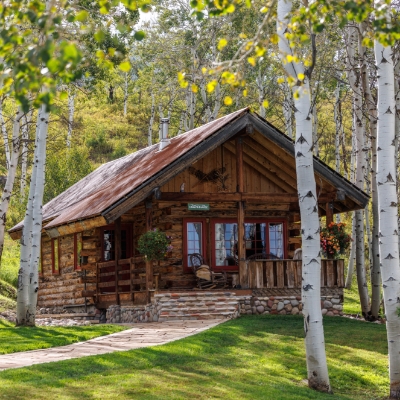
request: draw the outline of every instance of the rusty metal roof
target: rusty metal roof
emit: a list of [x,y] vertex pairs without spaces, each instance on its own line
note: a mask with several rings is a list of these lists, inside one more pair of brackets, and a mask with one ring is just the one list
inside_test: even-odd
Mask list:
[[[122,198],[127,194],[173,162],[200,143],[226,125],[249,112],[248,107],[235,112],[180,135],[172,138],[170,144],[160,152],[158,143],[116,160],[104,164],[46,204],[43,208],[43,227],[46,229],[71,222],[96,216]],[[23,225],[22,221],[8,231],[12,232],[21,229]]]

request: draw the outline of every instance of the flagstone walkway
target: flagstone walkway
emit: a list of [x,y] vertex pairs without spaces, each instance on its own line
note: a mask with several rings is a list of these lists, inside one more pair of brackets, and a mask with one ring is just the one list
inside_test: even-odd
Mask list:
[[164,344],[193,335],[208,329],[228,320],[226,319],[208,320],[178,321],[157,323],[141,323],[132,325],[131,329],[105,336],[96,338],[85,342],[79,342],[74,344],[46,349],[0,355],[0,371],[8,369],[24,367],[39,364],[83,357],[93,355],[97,355],[146,347]]

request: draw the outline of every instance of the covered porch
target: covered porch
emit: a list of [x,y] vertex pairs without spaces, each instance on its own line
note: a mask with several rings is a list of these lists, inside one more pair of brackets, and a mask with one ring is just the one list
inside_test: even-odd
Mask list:
[[[111,305],[142,305],[150,303],[156,294],[176,292],[198,292],[199,288],[194,284],[187,287],[179,287],[171,289],[159,287],[160,276],[158,263],[149,267],[142,257],[133,257],[123,260],[106,262],[97,264],[97,277],[96,290],[84,291],[83,294],[88,297],[94,297],[97,308],[106,308]],[[266,295],[301,294],[302,270],[302,261],[289,259],[261,259],[244,261],[246,281],[241,281],[241,289],[234,288],[239,271],[228,271],[228,284],[225,288],[207,289],[207,292],[232,292],[246,294],[254,292]],[[323,294],[326,290],[341,293],[344,286],[344,259],[331,260],[323,259],[321,263],[321,287]]]

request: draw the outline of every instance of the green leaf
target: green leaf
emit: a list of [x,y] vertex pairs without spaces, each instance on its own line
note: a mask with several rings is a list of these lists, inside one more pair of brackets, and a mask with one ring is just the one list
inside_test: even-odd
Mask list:
[[103,31],[100,28],[94,35],[95,40],[100,43],[105,39],[105,35]]
[[63,57],[64,59],[75,60],[78,58],[79,54],[79,52],[75,44],[69,43],[71,44],[67,44],[63,49],[64,57]]
[[143,31],[137,31],[136,33],[135,31],[134,38],[139,41],[140,41],[144,39],[145,37],[145,32]]
[[60,66],[60,62],[56,59],[50,59],[47,63],[46,65],[49,70],[51,73],[55,73],[59,70]]
[[126,62],[122,62],[119,66],[119,69],[124,72],[129,72],[131,68],[131,65],[129,61],[124,61]]
[[77,21],[84,22],[88,17],[88,12],[84,10],[81,11],[76,15],[75,20]]

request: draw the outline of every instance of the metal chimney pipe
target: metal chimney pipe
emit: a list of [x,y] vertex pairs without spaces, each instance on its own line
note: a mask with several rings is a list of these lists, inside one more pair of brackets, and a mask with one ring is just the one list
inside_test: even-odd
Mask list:
[[159,151],[163,150],[166,147],[170,144],[170,139],[168,138],[169,124],[169,118],[161,118],[161,139],[159,145]]

